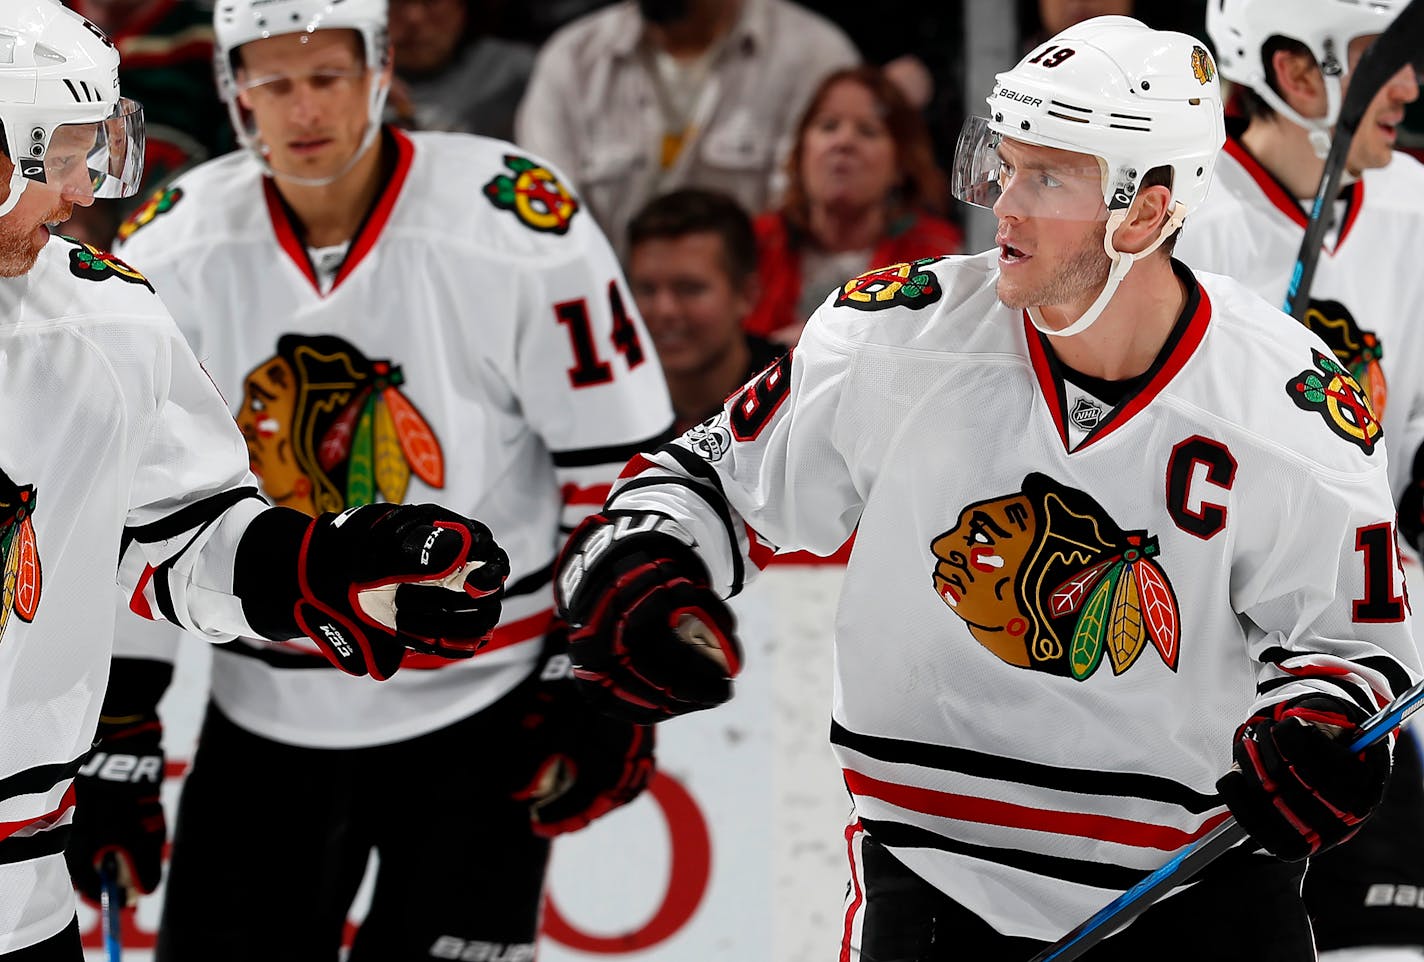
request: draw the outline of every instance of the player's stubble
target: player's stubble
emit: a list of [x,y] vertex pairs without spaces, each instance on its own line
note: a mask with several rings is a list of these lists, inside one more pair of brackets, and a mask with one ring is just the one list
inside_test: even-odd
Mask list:
[[1001,274],[996,289],[1000,301],[1007,307],[1018,310],[1033,306],[1046,306],[1080,304],[1087,305],[1095,299],[1106,283],[1112,263],[1104,251],[1105,224],[1097,223],[1071,251],[1062,256],[1061,265],[1055,268],[1051,264],[1046,276],[1030,287],[1011,283]]

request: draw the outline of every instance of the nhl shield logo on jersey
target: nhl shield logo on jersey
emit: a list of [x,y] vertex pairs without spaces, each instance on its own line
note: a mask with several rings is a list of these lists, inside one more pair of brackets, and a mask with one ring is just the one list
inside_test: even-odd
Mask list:
[[1104,407],[1092,399],[1085,397],[1078,397],[1069,413],[1069,418],[1076,426],[1085,431],[1090,431],[1096,427],[1104,416]]
[[27,623],[33,621],[39,605],[42,585],[42,571],[32,519],[36,501],[35,487],[31,485],[19,486],[0,470],[0,553],[4,560],[3,588],[0,592],[0,641],[12,611],[17,618]]
[[526,158],[506,154],[504,161],[512,175],[501,173],[484,186],[484,193],[496,207],[513,212],[521,222],[534,230],[559,234],[566,233],[574,216],[580,209],[579,202],[548,169]]
[[413,474],[432,488],[443,488],[445,467],[441,445],[425,419],[400,389],[406,381],[401,368],[386,360],[371,360],[344,339],[332,336],[283,335],[278,341],[277,354],[256,366],[244,379],[243,403],[235,418],[246,440],[252,469],[272,501],[313,515],[373,503],[379,494],[387,502],[404,501]]
[[847,281],[837,293],[836,305],[869,311],[881,310],[902,305],[917,309],[925,307],[939,300],[942,291],[935,275],[926,269],[942,257],[928,257],[909,262],[873,269]]
[[1339,362],[1312,348],[1315,369],[1303,371],[1286,383],[1286,390],[1296,405],[1304,410],[1318,412],[1328,427],[1339,436],[1357,445],[1368,455],[1373,453],[1382,434],[1382,427],[1370,402],[1358,383]]
[[1097,669],[1106,655],[1115,676],[1129,670],[1149,644],[1169,669],[1177,670],[1181,633],[1178,605],[1173,588],[1157,560],[1160,551],[1157,538],[1142,530],[1124,532],[1090,496],[1036,472],[1025,477],[1021,492],[971,504],[961,511],[954,527],[933,538],[930,548],[936,560],[932,581],[936,592],[982,646],[1010,665],[1086,681]]
[[1361,329],[1348,309],[1337,301],[1312,299],[1303,319],[1305,326],[1322,339],[1330,347],[1339,363],[1346,368],[1369,400],[1373,413],[1381,419],[1384,415],[1388,392],[1387,383],[1381,363],[1383,348],[1376,333]]
[[159,216],[171,210],[183,196],[183,190],[177,186],[158,191],[128,217],[118,228],[117,234],[118,240],[125,241],[141,228],[145,226]]
[[152,293],[154,288],[144,275],[132,268],[119,258],[112,254],[86,243],[67,237],[63,238],[76,246],[70,252],[69,263],[71,273],[78,277],[99,282],[115,276],[128,283],[143,285]]

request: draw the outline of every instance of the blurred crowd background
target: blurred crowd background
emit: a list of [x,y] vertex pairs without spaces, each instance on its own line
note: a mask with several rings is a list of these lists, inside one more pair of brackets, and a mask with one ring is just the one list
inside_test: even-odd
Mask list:
[[[877,265],[989,246],[993,240],[949,199],[946,175],[962,119],[978,110],[993,78],[1042,39],[1093,15],[1122,14],[1205,38],[1205,0],[945,0],[937,4],[876,0],[389,0],[395,75],[387,121],[408,129],[462,131],[507,139],[548,161],[567,177],[620,256],[668,371],[687,371],[677,403],[683,424],[692,423],[776,352],[796,342],[805,318],[834,286]],[[211,0],[65,0],[108,32],[121,49],[123,90],[144,103],[149,133],[149,188],[235,144],[213,83]],[[152,190],[147,188],[126,208],[102,204],[80,211],[62,230],[104,247]],[[1424,108],[1415,103],[1401,133],[1399,147],[1424,155]]]

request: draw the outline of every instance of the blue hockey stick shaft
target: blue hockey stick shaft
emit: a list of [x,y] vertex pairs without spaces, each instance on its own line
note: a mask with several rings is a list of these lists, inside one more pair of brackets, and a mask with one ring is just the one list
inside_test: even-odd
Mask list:
[[117,860],[111,852],[105,855],[99,867],[101,914],[101,924],[107,962],[121,962],[121,930],[120,913],[124,900],[119,888]]
[[[1139,915],[1172,889],[1184,884],[1208,864],[1247,838],[1247,833],[1233,818],[1229,817],[1208,834],[1176,854],[1171,859],[1050,946],[1033,957],[1029,962],[1072,962],[1093,946]],[[1411,714],[1424,705],[1424,681],[1421,681],[1370,718],[1359,727],[1350,746],[1352,751],[1362,751],[1389,735]]]

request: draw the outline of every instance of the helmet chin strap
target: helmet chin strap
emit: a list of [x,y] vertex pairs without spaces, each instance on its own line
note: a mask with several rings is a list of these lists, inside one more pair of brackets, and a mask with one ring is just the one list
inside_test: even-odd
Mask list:
[[1332,137],[1332,129],[1337,119],[1341,103],[1341,90],[1340,77],[1326,74],[1323,78],[1328,108],[1323,118],[1306,118],[1288,105],[1269,85],[1253,86],[1252,90],[1276,112],[1306,130],[1313,150],[1319,159],[1325,160],[1329,153]]
[[31,181],[20,173],[17,166],[12,172],[9,183],[9,192],[4,201],[0,203],[0,217],[6,216],[15,208]]
[[1056,337],[1069,337],[1087,330],[1100,316],[1135,262],[1153,253],[1183,222],[1187,212],[1184,205],[1178,202],[1173,205],[1172,212],[1153,243],[1141,252],[1133,253],[1118,251],[1114,246],[1114,234],[1127,217],[1128,209],[1120,209],[1111,213],[1105,227],[1104,248],[1112,262],[1106,283],[1096,299],[1078,319],[1062,329],[1049,328],[1043,318],[1038,306],[1028,307],[1027,313],[1035,329],[1044,334]]

